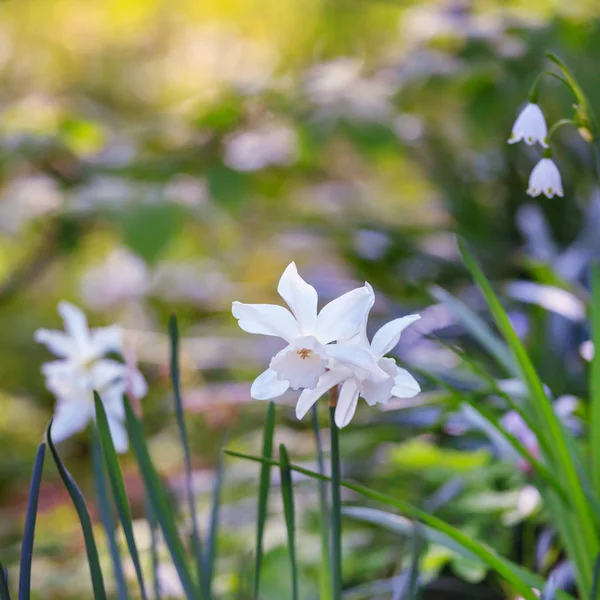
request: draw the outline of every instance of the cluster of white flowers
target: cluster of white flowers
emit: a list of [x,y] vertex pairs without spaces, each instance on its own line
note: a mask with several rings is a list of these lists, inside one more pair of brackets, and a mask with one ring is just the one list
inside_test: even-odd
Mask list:
[[544,149],[543,157],[533,169],[530,176],[527,194],[534,197],[543,193],[550,199],[556,195],[561,197],[564,195],[560,173],[551,156],[551,152],[548,145],[548,130],[544,116],[538,104],[534,102],[529,102],[516,118],[508,143],[515,143],[522,140],[529,145],[539,143]]
[[68,302],[60,302],[58,310],[64,321],[65,332],[43,329],[36,330],[35,340],[44,344],[60,359],[43,364],[42,372],[45,377],[47,387],[57,399],[52,428],[53,440],[59,442],[85,428],[88,423],[95,418],[94,390],[100,395],[106,411],[111,434],[117,451],[122,453],[128,449],[128,438],[124,423],[125,415],[123,398],[126,393],[138,400],[147,393],[147,385],[141,373],[131,361],[122,362],[106,356],[113,353],[126,357],[123,342],[123,333],[120,327],[114,326],[90,330],[84,312]]
[[340,386],[334,421],[340,429],[349,423],[355,412],[359,396],[363,397],[369,405],[386,404],[392,397],[403,398],[413,397],[420,392],[419,384],[407,371],[399,367],[393,359],[385,357],[398,343],[403,330],[418,319],[420,315],[412,315],[393,320],[382,327],[369,343],[366,333],[368,315],[374,303],[374,292],[368,283],[341,296],[330,302],[317,312],[318,297],[315,289],[301,278],[293,261],[285,270],[279,282],[278,291],[291,310],[278,305],[233,303],[232,311],[242,329],[248,332],[283,338],[288,345],[273,357],[268,368],[252,383],[251,394],[254,399],[271,399],[281,396],[289,389],[302,390],[296,406],[296,415],[300,420],[320,397],[336,386]]

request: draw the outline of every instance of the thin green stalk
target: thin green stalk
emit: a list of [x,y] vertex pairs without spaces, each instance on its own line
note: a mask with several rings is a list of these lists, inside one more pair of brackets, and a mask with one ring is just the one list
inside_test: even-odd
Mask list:
[[297,565],[295,545],[295,511],[293,493],[293,486],[290,467],[289,457],[285,445],[280,444],[280,464],[281,490],[285,516],[292,580],[292,600],[298,600],[298,580]]
[[331,544],[332,566],[332,588],[333,592],[332,596],[333,600],[342,600],[342,545],[341,540],[342,536],[341,515],[341,479],[339,441],[339,429],[335,422],[335,413],[337,401],[337,390],[336,393],[330,395],[330,425],[331,447],[331,486],[332,496],[331,519]]
[[[331,576],[331,557],[329,535],[330,537],[330,512],[327,497],[327,484],[320,479],[317,483],[318,487],[320,514],[321,559],[320,570],[320,600],[331,600],[332,587]],[[325,466],[318,419],[318,414],[317,403],[315,403],[311,409],[312,413],[312,420],[317,452],[317,463],[319,473],[325,474]]]
[[8,579],[7,572],[4,567],[0,562],[0,600],[11,600],[8,584]]
[[191,542],[198,579],[205,600],[209,600],[211,596],[210,583],[204,578],[205,570],[202,543],[198,529],[198,522],[195,499],[192,483],[192,474],[191,455],[189,447],[188,438],[183,409],[183,404],[181,390],[179,359],[179,334],[176,316],[171,314],[169,321],[169,331],[171,346],[171,360],[170,364],[171,378],[176,412],[176,416],[183,453],[185,473],[186,492],[192,526],[191,535]]

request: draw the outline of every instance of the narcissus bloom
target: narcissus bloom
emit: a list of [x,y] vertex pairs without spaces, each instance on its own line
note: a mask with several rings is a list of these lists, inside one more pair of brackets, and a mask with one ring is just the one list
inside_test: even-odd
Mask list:
[[350,339],[359,333],[371,296],[371,290],[366,286],[353,290],[330,302],[317,313],[318,296],[315,289],[300,277],[293,261],[283,273],[278,286],[278,292],[288,305],[290,310],[278,305],[233,303],[232,311],[242,329],[248,332],[284,338],[288,345],[271,359],[269,367],[252,383],[251,394],[254,399],[270,399],[280,396],[290,388],[297,390],[302,388],[311,390],[316,388],[320,377],[325,374],[332,360],[341,365],[354,369],[378,382],[387,379],[387,373],[380,368],[370,352],[360,345],[339,343]]
[[548,147],[546,140],[548,133],[546,122],[543,114],[538,104],[534,103],[528,103],[518,116],[513,126],[511,134],[508,143],[516,143],[522,140],[529,145],[539,143],[544,147]]
[[420,392],[420,385],[409,372],[399,367],[393,359],[384,356],[398,344],[403,330],[419,319],[419,315],[411,315],[396,319],[381,327],[369,342],[366,333],[368,314],[374,302],[372,287],[368,286],[370,297],[360,333],[353,339],[341,345],[348,347],[361,347],[371,355],[373,360],[386,374],[385,378],[375,380],[359,368],[343,365],[334,360],[331,365],[331,369],[320,378],[318,386],[313,390],[303,390],[296,407],[296,416],[301,419],[317,400],[321,396],[333,387],[341,384],[335,415],[336,425],[341,428],[347,425],[355,414],[359,396],[363,397],[370,406],[380,403],[385,404],[392,398],[412,398]]
[[562,197],[564,195],[560,173],[556,165],[552,159],[548,157],[543,157],[534,168],[530,176],[527,194],[533,197],[540,195],[542,193],[551,199],[555,195]]
[[123,399],[125,392],[140,397],[145,395],[147,387],[143,376],[135,366],[105,357],[112,352],[124,355],[121,328],[114,326],[90,330],[85,315],[82,310],[67,302],[60,302],[58,309],[64,321],[65,332],[40,329],[35,333],[35,340],[44,344],[60,359],[43,365],[42,370],[46,380],[46,387],[53,393],[57,400],[52,428],[53,439],[59,442],[82,430],[95,416],[93,392],[98,391],[105,408],[113,441],[118,452],[125,452],[128,447],[128,437],[123,423],[125,418]]

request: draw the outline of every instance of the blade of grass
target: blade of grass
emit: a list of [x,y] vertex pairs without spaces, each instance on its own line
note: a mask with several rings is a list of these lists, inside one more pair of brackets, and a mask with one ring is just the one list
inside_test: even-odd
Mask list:
[[0,600],[11,600],[8,583],[7,572],[0,561]]
[[281,490],[285,516],[292,579],[292,600],[298,600],[298,583],[297,568],[295,546],[295,512],[293,494],[293,488],[289,458],[285,445],[280,444],[280,460]]
[[597,497],[600,497],[600,267],[597,263],[592,266],[592,304],[591,309],[592,339],[595,350],[590,369],[590,452],[592,480],[593,489]]
[[414,532],[412,537],[413,545],[411,559],[411,563],[409,571],[409,578],[406,596],[406,600],[418,600],[420,595],[419,580],[419,567],[422,554],[424,550],[424,540],[419,531],[420,523],[413,523],[413,528]]
[[45,455],[46,444],[42,442],[37,451],[31,480],[24,532],[23,540],[21,548],[20,570],[19,577],[19,589],[18,596],[19,600],[29,600],[30,596],[31,580],[31,567],[32,563],[34,539],[38,502]]
[[[409,518],[416,519],[443,533],[467,550],[473,552],[478,558],[511,584],[515,591],[521,594],[525,600],[538,600],[531,588],[544,586],[540,578],[497,554],[493,549],[446,523],[446,522],[405,502],[357,483],[341,480],[340,485],[372,500],[394,507]],[[268,462],[272,466],[279,466],[279,462],[230,450],[224,450],[227,455],[260,463]],[[289,469],[315,479],[331,481],[329,477],[290,463]],[[565,600],[574,600],[570,595],[566,594],[561,597]],[[523,577],[528,577],[526,582]]]
[[331,516],[331,534],[332,578],[332,594],[333,600],[341,600],[343,587],[342,578],[342,540],[341,511],[341,472],[339,444],[339,429],[335,422],[335,413],[337,401],[337,390],[334,395],[330,395],[330,426],[331,448],[331,489],[332,493]]
[[150,536],[150,548],[153,577],[153,586],[154,600],[161,600],[161,594],[159,576],[158,570],[159,566],[159,561],[156,534],[157,524],[150,504],[146,497],[145,502],[145,506],[146,516],[148,524]]
[[566,433],[559,421],[544,388],[524,347],[513,328],[505,311],[480,267],[471,255],[463,242],[459,239],[459,249],[466,265],[485,298],[498,327],[505,338],[519,368],[521,376],[529,391],[531,401],[538,417],[538,426],[533,429],[535,433],[547,431],[553,443],[554,453],[546,459],[564,478],[572,509],[578,516],[580,527],[572,533],[581,548],[581,556],[585,558],[579,569],[582,576],[578,582],[582,592],[585,596],[589,595],[592,577],[592,563],[600,548],[593,511],[587,499],[566,440]]
[[210,582],[204,577],[202,541],[198,529],[198,521],[192,479],[191,457],[183,408],[181,389],[179,361],[179,331],[176,317],[173,313],[169,319],[169,330],[171,349],[170,371],[175,403],[176,415],[180,439],[183,451],[187,497],[192,525],[191,541],[198,579],[204,596],[207,600],[211,597]]
[[217,553],[218,533],[221,491],[223,478],[224,463],[222,450],[226,443],[224,441],[219,448],[219,456],[217,464],[215,482],[213,487],[212,502],[209,525],[209,529],[203,567],[203,576],[207,586],[208,598],[212,598],[212,586],[214,574],[214,569]]
[[[319,573],[320,593],[320,600],[331,600],[332,589],[331,576],[331,558],[329,537],[330,535],[330,512],[327,497],[327,484],[321,480],[317,481],[318,487],[320,514],[321,557]],[[317,403],[315,403],[311,409],[312,413],[313,433],[314,431],[317,454],[318,473],[325,474],[325,465],[318,419]]]
[[456,317],[461,321],[463,325],[471,334],[497,361],[504,369],[506,373],[512,376],[519,375],[513,359],[508,349],[502,340],[498,338],[484,320],[467,305],[444,289],[438,286],[433,286],[429,288],[429,293],[439,302],[445,304]]
[[592,589],[590,596],[590,600],[598,600],[598,593],[600,582],[600,553],[596,558],[594,566],[593,579]]
[[133,563],[143,600],[147,599],[145,585],[133,529],[132,517],[118,457],[115,449],[103,403],[98,393],[94,392],[97,432],[100,445],[118,515],[124,532],[127,544]]
[[112,506],[106,491],[107,487],[105,472],[102,460],[102,452],[99,440],[94,427],[90,428],[92,443],[92,465],[99,513],[107,539],[112,562],[114,575],[117,589],[117,593],[119,600],[127,600],[128,596],[127,587],[122,565],[119,547],[115,536],[116,526]]
[[[259,496],[258,498],[257,519],[256,556],[255,560],[254,581],[254,599],[258,600],[259,596],[261,565],[262,567],[264,529],[267,517],[268,501],[270,482],[271,465],[267,462],[261,464]],[[270,401],[267,411],[263,433],[263,440],[262,455],[265,459],[270,460],[273,454],[273,443],[275,423],[275,404]]]
[[97,548],[95,541],[91,519],[82,494],[72,477],[62,462],[52,440],[51,433],[52,420],[46,429],[46,438],[52,455],[60,476],[71,499],[79,518],[83,534],[92,583],[94,600],[106,600],[106,595],[101,567],[100,566]]
[[165,490],[151,459],[146,443],[142,427],[131,407],[129,401],[124,398],[127,428],[130,437],[131,445],[137,461],[151,507],[159,524],[181,582],[187,600],[197,600],[199,594],[188,567],[184,548],[177,529],[170,504]]

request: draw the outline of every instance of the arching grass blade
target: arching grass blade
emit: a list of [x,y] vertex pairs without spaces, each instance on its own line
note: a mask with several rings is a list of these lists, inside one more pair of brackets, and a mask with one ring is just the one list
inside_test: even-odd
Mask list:
[[187,564],[185,550],[179,535],[167,495],[159,476],[153,464],[149,453],[141,424],[135,415],[126,397],[124,401],[125,407],[127,428],[130,438],[131,446],[136,457],[149,501],[155,517],[159,524],[186,596],[187,600],[195,600],[201,596],[195,584]]
[[275,423],[275,404],[270,401],[267,411],[263,433],[263,440],[262,455],[267,461],[261,464],[260,477],[260,482],[257,513],[257,527],[255,568],[254,573],[254,599],[259,600],[260,575],[263,555],[263,543],[264,529],[267,517],[268,501],[270,482],[271,464],[268,462],[272,457],[273,453],[273,443]]
[[31,580],[31,570],[35,529],[39,495],[45,455],[46,444],[42,442],[39,447],[36,456],[31,480],[23,540],[21,550],[19,582],[19,591],[18,596],[19,600],[29,600],[30,596]]
[[107,491],[108,485],[106,479],[103,463],[102,451],[99,440],[94,427],[90,427],[92,447],[92,463],[99,514],[104,528],[108,543],[109,551],[111,558],[117,591],[119,600],[127,600],[128,596],[127,586],[123,570],[119,547],[115,536],[116,524],[113,513],[113,508],[108,496]]
[[169,319],[169,331],[171,351],[170,371],[174,397],[176,416],[183,452],[186,484],[186,490],[192,526],[191,540],[197,575],[204,597],[208,600],[211,596],[210,583],[204,576],[204,565],[202,543],[198,529],[198,523],[195,499],[192,481],[192,475],[191,456],[184,416],[181,389],[179,361],[179,334],[176,316],[172,314]]
[[133,563],[143,600],[147,600],[147,597],[139,555],[134,535],[131,512],[119,462],[110,431],[107,416],[101,399],[97,392],[94,392],[97,430],[102,453],[118,515],[124,532],[127,544]]
[[285,446],[281,443],[280,448],[280,462],[281,488],[286,524],[291,571],[292,591],[292,600],[298,600],[298,581],[296,557],[295,542],[295,513],[293,493],[293,487],[291,475],[290,464],[288,454]]
[[106,600],[106,595],[102,573],[101,569],[91,521],[83,496],[77,485],[68,471],[62,462],[51,438],[51,430],[52,422],[50,422],[47,429],[46,434],[47,442],[60,476],[70,496],[76,511],[78,515],[83,533],[95,600]]

